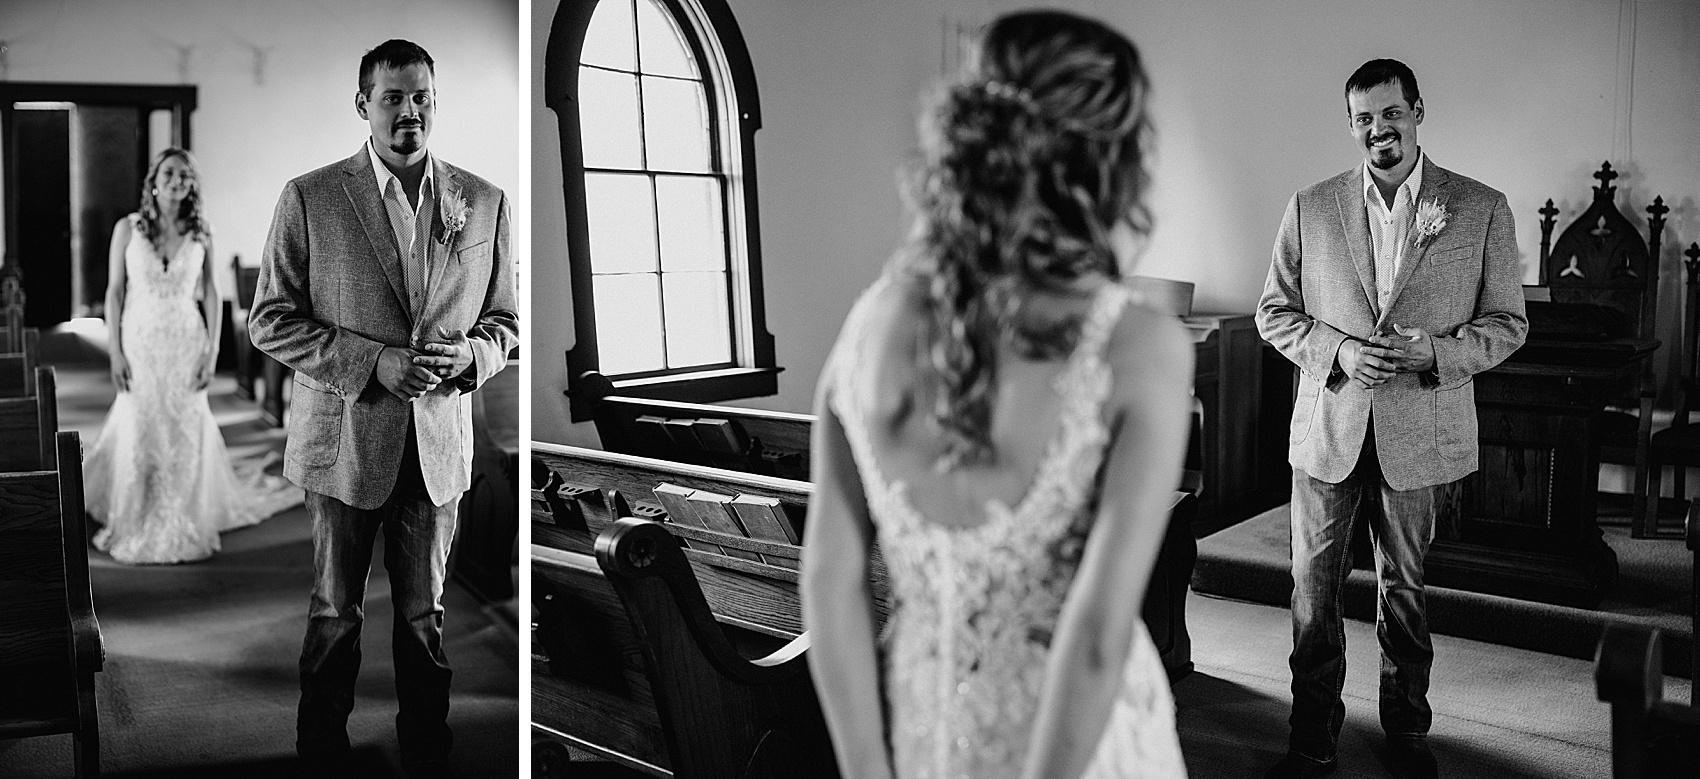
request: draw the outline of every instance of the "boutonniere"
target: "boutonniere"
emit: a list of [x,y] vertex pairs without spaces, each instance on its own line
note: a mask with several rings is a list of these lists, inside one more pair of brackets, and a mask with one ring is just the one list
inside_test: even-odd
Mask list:
[[1431,198],[1418,204],[1415,220],[1414,245],[1421,248],[1434,238],[1446,228],[1448,216],[1445,203]]
[[454,191],[449,193],[442,199],[441,212],[444,228],[444,232],[438,241],[446,246],[452,243],[457,234],[465,228],[469,215],[469,207],[459,191]]

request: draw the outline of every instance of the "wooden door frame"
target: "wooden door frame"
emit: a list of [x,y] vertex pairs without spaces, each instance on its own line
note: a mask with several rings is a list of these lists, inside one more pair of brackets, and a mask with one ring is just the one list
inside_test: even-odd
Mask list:
[[[4,218],[4,263],[12,263],[17,251],[18,170],[15,141],[14,104],[20,102],[62,102],[83,105],[133,107],[142,112],[164,109],[172,112],[172,144],[187,149],[191,148],[190,116],[198,104],[197,87],[190,85],[152,85],[0,81],[0,159],[5,160],[3,185],[6,204]],[[144,133],[141,139],[140,159],[147,159],[147,139]]]

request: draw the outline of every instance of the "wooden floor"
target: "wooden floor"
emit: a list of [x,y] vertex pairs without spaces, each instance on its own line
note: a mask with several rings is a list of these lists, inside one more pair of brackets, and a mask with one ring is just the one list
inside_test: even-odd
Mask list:
[[[1429,699],[1435,715],[1430,740],[1443,776],[1453,779],[1544,779],[1548,777],[1607,777],[1611,774],[1609,707],[1595,698],[1592,662],[1438,635],[1433,637],[1436,654]],[[1257,777],[1285,751],[1290,697],[1287,655],[1291,648],[1290,616],[1287,609],[1196,595],[1189,596],[1188,613],[1197,671],[1177,685],[1178,727],[1192,777]],[[1378,651],[1372,623],[1347,620],[1346,724],[1340,744],[1340,779],[1391,776],[1376,756],[1382,738],[1377,716]],[[1688,702],[1689,680],[1666,676],[1666,699]]]
[[[255,526],[224,534],[222,551],[206,562],[169,566],[125,566],[90,548],[94,600],[108,658],[96,684],[105,770],[108,775],[189,776],[293,776],[294,714],[299,693],[296,663],[304,630],[311,569],[311,531],[304,509],[296,508]],[[450,722],[456,733],[452,764],[456,777],[513,777],[520,774],[518,642],[510,620],[495,618],[452,581],[445,594],[445,650],[454,669]],[[378,561],[369,578],[362,668],[349,735],[363,755],[362,776],[393,776],[398,760],[394,731],[396,705],[390,647],[391,611],[387,575]],[[103,364],[64,364],[57,366],[62,429],[82,431],[86,448],[98,432],[113,393]],[[233,396],[234,380],[220,376],[209,400],[234,456],[282,450],[283,432],[264,425],[252,404]],[[70,736],[0,741],[0,778],[71,776]]]

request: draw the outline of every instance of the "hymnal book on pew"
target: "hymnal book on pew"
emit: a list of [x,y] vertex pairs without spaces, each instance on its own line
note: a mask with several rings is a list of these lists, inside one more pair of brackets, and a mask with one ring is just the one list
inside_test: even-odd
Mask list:
[[731,500],[731,506],[735,510],[751,538],[781,542],[797,545],[801,543],[800,535],[780,499],[766,496],[740,494]]
[[696,434],[694,419],[677,418],[679,419],[667,419],[661,424],[662,429],[675,445],[685,452],[701,452],[705,447]]
[[[703,527],[694,510],[688,503],[688,498],[696,490],[667,483],[662,483],[654,488],[653,492],[667,514],[667,520],[684,525]],[[723,549],[718,545],[679,537],[680,542],[687,548],[719,553]]]
[[708,451],[725,454],[742,454],[747,447],[747,442],[743,441],[739,430],[730,420],[713,418],[697,418],[694,423],[693,427],[698,439]]
[[[738,537],[749,537],[730,505],[732,497],[703,490],[696,490],[685,499],[705,528]],[[757,553],[729,546],[721,546],[722,551],[728,556],[755,561],[764,561],[763,557]]]
[[624,447],[617,450],[642,456],[663,457],[673,451],[672,439],[665,431],[666,418],[652,415],[644,415],[636,418],[628,430],[629,440]]

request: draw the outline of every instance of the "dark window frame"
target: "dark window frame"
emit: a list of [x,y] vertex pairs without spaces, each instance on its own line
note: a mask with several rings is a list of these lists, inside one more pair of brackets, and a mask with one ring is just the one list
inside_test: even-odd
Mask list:
[[[761,114],[753,66],[743,37],[726,0],[696,0],[725,58],[730,83],[716,83],[696,27],[681,0],[656,0],[680,26],[709,87],[708,104],[712,114],[721,98],[715,90],[729,91],[738,108],[732,128],[721,121],[713,132],[733,134],[740,158],[738,186],[726,186],[726,198],[741,198],[742,236],[727,232],[727,241],[742,241],[742,273],[729,266],[729,284],[741,275],[747,289],[731,289],[730,310],[740,311],[740,300],[747,301],[747,320],[733,325],[747,327],[745,354],[733,354],[746,364],[677,370],[618,378],[613,382],[615,392],[622,395],[693,402],[711,402],[777,394],[777,367],[772,336],[766,331],[754,134],[761,128]],[[583,376],[600,369],[600,357],[596,340],[594,287],[590,259],[582,136],[579,124],[578,73],[584,39],[598,0],[565,0],[556,12],[545,51],[544,104],[556,114],[559,133],[575,336],[574,346],[565,354],[572,421],[590,419]],[[710,147],[715,156],[727,145],[723,139]],[[731,201],[722,204],[729,221]]]

